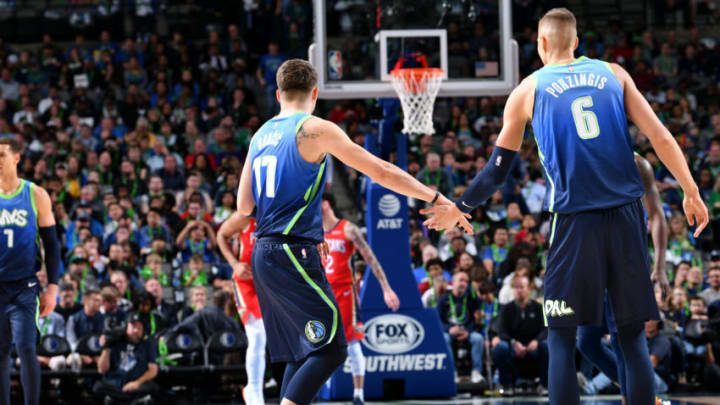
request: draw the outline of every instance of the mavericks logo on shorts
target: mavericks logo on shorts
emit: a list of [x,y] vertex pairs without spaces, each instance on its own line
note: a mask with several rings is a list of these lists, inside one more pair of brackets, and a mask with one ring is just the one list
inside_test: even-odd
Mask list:
[[305,334],[307,338],[310,342],[315,343],[319,342],[325,338],[326,334],[326,329],[324,325],[320,322],[316,320],[311,320],[306,323],[305,330]]
[[560,317],[574,314],[574,310],[566,304],[565,300],[546,300],[544,306],[546,316],[551,317]]

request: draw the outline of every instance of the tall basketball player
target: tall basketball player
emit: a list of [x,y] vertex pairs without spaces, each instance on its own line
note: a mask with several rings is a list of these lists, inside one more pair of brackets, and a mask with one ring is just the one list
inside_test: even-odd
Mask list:
[[[237,311],[243,323],[248,341],[245,362],[248,384],[243,390],[243,397],[248,405],[264,405],[263,385],[265,369],[265,357],[266,335],[261,312],[251,272],[251,263],[252,251],[256,240],[255,235],[256,223],[254,219],[242,216],[238,212],[234,212],[221,226],[217,234],[218,247],[225,258],[233,268],[233,288]],[[238,235],[239,249],[234,250],[229,241],[234,235]]]
[[[524,80],[510,95],[505,107],[502,131],[488,163],[457,202],[449,207],[437,206],[422,211],[433,216],[425,222],[433,229],[449,229],[502,185],[514,158],[521,145],[526,124],[532,123],[548,185],[545,206],[553,215],[545,283],[545,314],[549,328],[549,391],[551,404],[573,405],[579,403],[578,385],[567,383],[575,379],[575,340],[578,325],[598,325],[602,324],[605,288],[617,323],[618,338],[626,363],[627,400],[632,405],[650,405],[654,403],[653,374],[644,334],[644,321],[659,317],[650,280],[645,218],[641,201],[643,185],[634,162],[631,140],[627,127],[627,116],[648,136],[657,154],[680,184],[684,192],[683,206],[689,225],[697,224],[695,235],[699,235],[708,222],[708,213],[677,143],[656,116],[626,71],[618,65],[582,57],[575,59],[573,54],[578,43],[575,16],[566,9],[552,9],[538,23],[538,52],[545,66]],[[469,232],[473,230],[465,224],[460,224]]]
[[327,259],[323,261],[326,276],[334,293],[339,309],[348,344],[348,349],[354,386],[353,399],[353,405],[364,405],[364,387],[365,361],[360,342],[363,338],[364,334],[358,310],[357,295],[357,289],[353,282],[353,274],[349,261],[357,249],[372,271],[381,287],[386,305],[393,311],[397,311],[400,304],[398,297],[390,286],[382,266],[365,240],[359,228],[351,222],[337,217],[334,210],[334,198],[328,193],[324,193],[322,197],[322,221],[325,234],[325,240],[328,244],[329,252]]
[[325,182],[327,155],[331,154],[389,189],[430,203],[451,204],[445,197],[420,183],[401,169],[374,156],[350,140],[340,128],[331,122],[312,116],[318,95],[317,74],[313,66],[304,60],[292,59],[283,63],[277,71],[278,90],[276,94],[281,106],[280,114],[266,122],[253,137],[243,170],[239,187],[238,211],[247,217],[256,207],[257,239],[252,258],[252,271],[266,329],[271,360],[275,362],[286,361],[287,365],[281,389],[282,405],[309,404],[322,385],[347,357],[347,345],[344,331],[339,327],[340,315],[333,292],[326,279],[319,251],[326,255],[327,247],[323,242],[321,198]]
[[[18,177],[17,170],[21,150],[19,144],[10,138],[0,138],[0,405],[10,405],[10,370],[9,357],[13,341],[21,363],[21,379],[26,405],[39,403],[41,377],[36,352],[38,333],[37,318],[49,315],[55,308],[57,296],[57,284],[59,276],[60,251],[50,197],[44,189]],[[47,291],[38,297],[40,288],[36,273],[42,268],[41,242],[45,252],[45,264],[48,281]]]

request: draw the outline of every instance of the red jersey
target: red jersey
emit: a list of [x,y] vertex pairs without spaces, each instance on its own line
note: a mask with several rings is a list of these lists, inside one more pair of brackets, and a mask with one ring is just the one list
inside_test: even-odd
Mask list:
[[240,233],[240,255],[239,260],[240,262],[250,264],[251,262],[252,252],[256,239],[255,231],[256,227],[256,221],[253,217],[249,219],[249,224],[246,230]]
[[348,240],[345,235],[345,227],[348,221],[343,219],[329,232],[325,233],[324,237],[329,246],[329,254],[327,259],[323,263],[328,281],[333,286],[343,284],[353,284],[352,271],[350,267],[350,259],[355,251],[355,247],[353,243]]
[[[233,287],[235,295],[236,306],[243,323],[246,323],[251,313],[256,319],[261,319],[262,316],[253,280],[251,279],[243,279],[233,276]],[[239,262],[251,264],[252,251],[256,240],[255,235],[256,220],[251,218],[247,229],[239,234],[240,249]]]

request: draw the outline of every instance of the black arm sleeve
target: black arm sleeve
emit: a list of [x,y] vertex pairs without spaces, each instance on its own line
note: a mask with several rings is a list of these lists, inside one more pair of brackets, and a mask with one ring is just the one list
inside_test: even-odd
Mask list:
[[497,146],[496,145],[489,160],[483,169],[475,177],[467,189],[463,194],[456,202],[458,209],[463,212],[468,213],[491,197],[494,192],[504,183],[511,168],[512,164],[517,152]]
[[56,226],[53,225],[48,227],[40,227],[39,232],[45,252],[45,261],[48,283],[51,284],[57,284],[59,279],[60,255],[60,248],[57,236]]

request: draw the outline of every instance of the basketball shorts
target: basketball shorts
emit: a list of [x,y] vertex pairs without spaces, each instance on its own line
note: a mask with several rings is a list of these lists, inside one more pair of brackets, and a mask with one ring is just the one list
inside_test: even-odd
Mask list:
[[331,285],[339,307],[343,326],[348,343],[354,341],[361,341],[364,337],[364,330],[363,325],[360,319],[356,293],[353,284],[342,283],[344,284]]
[[310,241],[285,237],[263,237],[258,239],[253,250],[252,267],[254,281],[266,331],[268,348],[272,362],[299,362],[315,351],[329,345],[347,346],[344,332],[340,322],[340,313],[332,290],[327,280],[316,245]]
[[15,281],[0,283],[0,354],[9,353],[12,342],[38,342],[40,337],[38,329],[39,305],[38,295],[40,291],[38,279],[34,276],[29,278]]
[[550,242],[545,279],[544,316],[549,327],[568,327],[582,325],[603,326],[604,320],[606,291],[616,325],[621,326],[633,322],[660,318],[650,279],[650,260],[647,243],[647,227],[642,202],[638,200],[618,207],[567,214],[555,214],[552,219]]
[[253,279],[241,279],[233,276],[233,288],[237,311],[244,325],[247,321],[250,314],[251,314],[257,319],[262,319],[262,316]]

